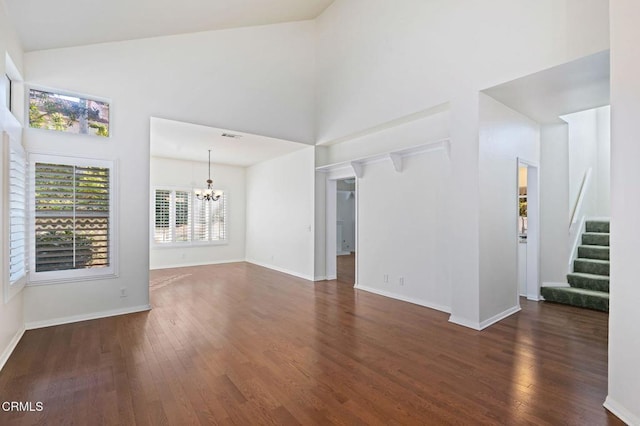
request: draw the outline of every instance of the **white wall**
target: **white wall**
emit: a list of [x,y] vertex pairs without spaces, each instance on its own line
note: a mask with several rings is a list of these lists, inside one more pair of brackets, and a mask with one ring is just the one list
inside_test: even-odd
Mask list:
[[318,140],[323,141],[335,139],[451,100],[453,92],[482,89],[608,48],[608,0],[544,0],[533,2],[494,0],[490,2],[466,2],[446,0],[425,1],[421,0],[340,0],[333,3],[318,19]]
[[611,108],[608,106],[596,109],[596,127],[598,144],[597,147],[597,162],[596,166],[598,174],[597,175],[596,187],[598,215],[603,216],[610,216],[611,204],[610,185],[611,187],[611,172],[610,168],[611,154]]
[[308,147],[284,156],[249,167],[246,173],[247,188],[246,193],[246,257],[247,261],[311,280],[314,279],[314,231],[315,220],[314,215],[315,195],[315,147]]
[[[185,247],[164,247],[151,242],[150,259],[150,268],[155,269],[243,261],[245,257],[245,168],[218,164],[213,163],[212,168],[212,175],[214,182],[214,188],[225,191],[227,199],[227,231],[228,243],[223,245],[196,245]],[[194,162],[171,159],[152,157],[150,167],[151,187],[172,188],[200,188],[206,185],[205,181],[208,175],[208,162]]]
[[608,216],[610,209],[610,196],[609,192],[610,178],[610,107],[603,107],[570,114],[562,117],[568,123],[569,175],[569,210],[571,214],[577,201],[585,174],[588,169],[592,169],[592,179],[588,190],[585,194],[584,211],[587,216]]
[[640,341],[637,330],[640,323],[640,308],[638,310],[640,265],[638,261],[638,242],[640,238],[640,228],[638,224],[638,213],[640,209],[640,190],[638,192],[640,147],[638,136],[640,132],[640,85],[640,46],[637,42],[640,38],[640,2],[633,0],[616,0],[611,2],[611,213],[611,275],[609,329],[609,391],[605,406],[611,410],[629,424],[640,425],[640,369],[637,364],[640,359]]
[[[313,142],[314,86],[314,22],[305,22],[200,33],[34,52],[25,55],[26,80],[33,84],[111,99],[111,137],[105,140],[33,129],[25,131],[27,148],[34,151],[59,153],[118,160],[119,169],[119,244],[120,274],[118,279],[29,287],[25,296],[25,314],[28,324],[39,325],[117,311],[138,309],[148,305],[149,235],[149,145],[151,116],[191,122],[304,142]],[[128,288],[129,297],[120,298],[121,287]],[[310,256],[311,247],[308,252],[299,256]]]
[[566,279],[569,248],[569,228],[570,212],[568,208],[569,202],[569,177],[568,124],[550,124],[541,126],[540,161],[540,193],[541,197],[540,210],[540,279],[541,283],[566,283]]
[[[23,310],[23,292],[16,294],[7,304],[0,296],[0,370],[16,344],[24,329]],[[9,53],[20,73],[22,70],[22,50],[9,20],[5,12],[4,2],[0,0],[0,75],[5,76],[5,55]],[[20,138],[20,131],[16,121],[9,116],[10,112],[4,107],[4,95],[6,89],[3,78],[0,83],[0,141],[5,130]],[[4,286],[8,285],[8,271],[3,260],[0,264],[0,285]],[[0,241],[2,241],[2,248],[0,248],[0,259],[4,259],[3,251],[5,246],[7,228],[0,226]],[[4,154],[0,161],[0,188],[4,188],[5,160]],[[2,204],[4,210],[7,193],[3,189]]]
[[[475,327],[480,323],[479,242],[478,133],[478,91],[526,75],[608,48],[608,0],[546,0],[531,2],[504,0],[481,2],[402,0],[392,2],[385,0],[341,0],[333,3],[318,19],[317,70],[318,81],[317,116],[317,138],[320,142],[333,141],[448,102],[452,176],[449,189],[457,195],[450,201],[451,215],[440,225],[448,230],[449,239],[457,254],[456,266],[452,271],[452,291],[456,296],[452,301],[452,321]],[[391,137],[386,143],[392,144],[398,139]]]
[[528,118],[488,96],[480,94],[480,131],[479,135],[480,151],[479,161],[480,209],[480,282],[481,289],[480,306],[480,323],[501,316],[519,307],[518,268],[518,158],[538,164],[540,139],[539,125]]
[[440,224],[448,214],[446,183],[449,178],[449,159],[445,150],[440,150],[404,158],[402,172],[396,172],[389,160],[366,165],[363,177],[358,180],[358,245],[357,249],[358,263],[358,288],[397,298],[448,312],[451,305],[450,268],[448,246],[446,242],[446,232]]

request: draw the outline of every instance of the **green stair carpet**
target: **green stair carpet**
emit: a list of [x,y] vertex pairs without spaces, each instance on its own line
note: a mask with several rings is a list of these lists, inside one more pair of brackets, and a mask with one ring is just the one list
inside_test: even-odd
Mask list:
[[571,287],[541,287],[541,293],[546,301],[571,305],[608,312],[609,308],[609,275],[610,271],[609,254],[609,221],[586,221],[585,231],[582,235],[582,243],[578,248],[578,257],[574,262],[574,272],[567,275],[567,281]]

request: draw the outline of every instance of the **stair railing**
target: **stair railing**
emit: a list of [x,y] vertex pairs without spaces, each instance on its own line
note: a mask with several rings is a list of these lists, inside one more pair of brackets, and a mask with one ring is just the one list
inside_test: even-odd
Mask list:
[[586,171],[581,184],[580,190],[573,209],[569,224],[569,234],[570,248],[568,266],[568,271],[573,273],[573,262],[577,256],[577,251],[580,244],[580,240],[585,224],[584,204],[586,196],[590,187],[592,172],[592,168],[588,168]]

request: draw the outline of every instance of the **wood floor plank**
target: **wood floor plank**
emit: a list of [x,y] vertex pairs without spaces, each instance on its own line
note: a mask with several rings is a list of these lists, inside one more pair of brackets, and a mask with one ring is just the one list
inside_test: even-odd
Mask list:
[[0,400],[43,401],[43,412],[0,412],[0,424],[182,425],[319,424],[353,425],[436,424],[533,424],[618,425],[622,423],[602,407],[607,392],[607,314],[566,306],[522,301],[522,311],[479,333],[450,323],[445,313],[355,290],[353,286],[354,256],[338,256],[338,280],[314,283],[253,265],[244,263],[151,271],[150,289],[153,311],[27,331],[0,375]]

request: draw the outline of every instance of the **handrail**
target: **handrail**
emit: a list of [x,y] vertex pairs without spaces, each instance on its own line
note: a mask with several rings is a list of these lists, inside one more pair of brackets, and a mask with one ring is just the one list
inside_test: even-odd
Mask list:
[[590,188],[590,184],[592,172],[592,168],[588,168],[584,175],[580,189],[571,217],[569,224],[569,243],[568,264],[567,266],[568,272],[573,272],[573,262],[577,255],[578,247],[580,243],[581,235],[584,228],[585,220],[585,216],[582,210],[585,198]]
[[574,225],[575,225],[578,220],[582,207],[586,193],[590,183],[592,172],[592,168],[588,168],[585,173],[585,175],[583,178],[578,197],[574,206],[569,224],[569,228]]

